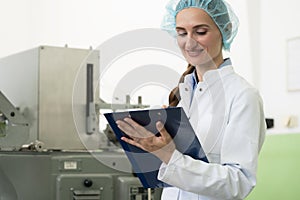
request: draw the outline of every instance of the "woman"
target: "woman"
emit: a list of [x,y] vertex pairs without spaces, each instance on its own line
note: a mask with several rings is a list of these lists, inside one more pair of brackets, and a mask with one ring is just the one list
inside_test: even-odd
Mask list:
[[158,179],[175,187],[168,187],[163,190],[162,199],[169,200],[179,199],[184,200],[193,199],[244,199],[251,191],[256,183],[256,172],[258,155],[263,143],[265,134],[265,122],[261,97],[256,89],[234,72],[230,59],[223,59],[222,49],[229,50],[237,31],[238,21],[228,4],[221,0],[172,0],[167,7],[168,12],[163,23],[163,28],[176,36],[178,44],[189,65],[178,86],[171,92],[169,100],[171,106],[181,106],[187,114],[208,158],[209,164],[178,152],[169,134],[159,121],[156,128],[160,131],[160,137],[154,136],[145,129],[129,118],[117,122],[119,127],[133,139],[122,138],[122,140],[154,154],[164,162],[159,169]]

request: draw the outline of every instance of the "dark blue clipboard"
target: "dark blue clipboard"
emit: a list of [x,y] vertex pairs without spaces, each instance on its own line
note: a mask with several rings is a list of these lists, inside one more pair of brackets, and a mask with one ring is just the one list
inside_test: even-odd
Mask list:
[[121,112],[105,113],[104,115],[120,143],[133,167],[133,171],[140,180],[144,188],[155,188],[168,187],[169,185],[157,179],[158,172],[162,161],[152,154],[132,145],[129,144],[121,140],[121,137],[128,136],[118,128],[115,122],[123,119],[126,117],[131,117],[135,121],[150,131],[155,134],[159,134],[156,128],[156,122],[161,121],[170,135],[171,135],[176,145],[176,149],[184,154],[208,163],[208,160],[196,135],[184,111],[181,107],[169,107],[169,108],[142,110],[138,110]]

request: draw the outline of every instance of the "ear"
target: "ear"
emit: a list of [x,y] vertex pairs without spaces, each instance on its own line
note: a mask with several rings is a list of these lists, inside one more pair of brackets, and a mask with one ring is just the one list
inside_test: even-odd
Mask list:
[[226,39],[230,38],[231,37],[232,29],[232,24],[230,21],[229,24],[228,22],[224,28],[224,33],[226,33],[227,38]]

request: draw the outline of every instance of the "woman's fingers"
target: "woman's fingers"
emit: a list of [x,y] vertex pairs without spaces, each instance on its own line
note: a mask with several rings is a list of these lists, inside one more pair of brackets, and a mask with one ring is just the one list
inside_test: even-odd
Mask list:
[[121,137],[121,140],[125,141],[125,142],[138,147],[142,149],[144,149],[144,148],[139,142],[139,138],[137,141],[133,139],[130,139],[125,137]]
[[132,135],[130,134],[134,135],[134,132],[136,132],[134,128],[129,124],[122,120],[117,120],[116,123],[119,129],[120,129],[124,132],[129,135]]
[[156,127],[159,132],[160,132],[161,136],[163,136],[164,137],[169,135],[165,128],[163,123],[159,121],[156,123]]
[[129,124],[129,125],[133,127],[133,128],[136,132],[139,135],[136,135],[142,138],[145,138],[153,136],[153,133],[150,132],[145,128],[139,124],[135,121],[130,118],[126,118],[123,120]]
[[160,132],[161,136],[166,143],[169,143],[172,139],[172,138],[165,128],[163,123],[159,121],[156,123],[156,127],[159,132]]
[[130,118],[124,118],[124,120],[119,120],[116,122],[119,128],[124,132],[130,136],[135,137],[141,138],[145,138],[153,136],[153,133],[150,132],[142,126]]
[[153,136],[153,134],[148,131],[143,127],[137,123],[133,120],[129,118],[125,118],[124,120],[120,120],[116,121],[117,124],[119,128],[131,138],[131,139],[125,137],[123,140],[124,141],[143,149],[142,145],[146,143],[146,144],[150,142],[151,141],[147,139],[151,136]]
[[119,120],[116,122],[119,128],[129,136],[131,138],[124,137],[120,138],[125,142],[127,142],[127,143],[138,147],[146,151],[151,152],[152,152],[159,157],[165,158],[167,154],[169,159],[171,153],[175,150],[175,145],[172,140],[172,138],[169,134],[165,128],[163,123],[159,121],[159,122],[156,123],[156,127],[159,132],[160,132],[160,136],[155,136],[154,133],[149,132],[149,131],[130,118],[126,118],[123,120]]
[[160,133],[162,142],[163,143],[162,146],[166,151],[173,152],[175,149],[175,145],[172,138],[165,128],[163,123],[159,121],[156,124],[156,126],[157,128]]

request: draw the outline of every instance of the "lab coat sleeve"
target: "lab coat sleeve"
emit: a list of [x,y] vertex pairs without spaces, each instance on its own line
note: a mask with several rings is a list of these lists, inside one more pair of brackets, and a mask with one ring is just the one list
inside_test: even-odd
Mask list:
[[193,159],[191,156],[184,155],[178,151],[174,152],[168,164],[163,163],[160,168],[158,178],[166,183],[187,191],[210,197],[213,199],[244,199],[250,192],[256,184],[256,171],[258,154],[264,139],[265,129],[265,124],[261,98],[257,92],[253,89],[247,89],[235,98],[231,104],[228,121],[225,130],[220,153],[220,163],[206,163],[202,161]]

